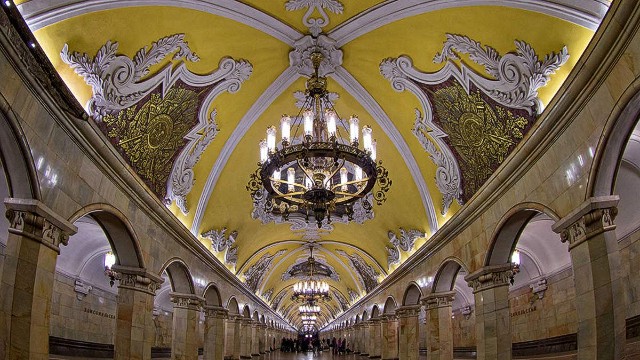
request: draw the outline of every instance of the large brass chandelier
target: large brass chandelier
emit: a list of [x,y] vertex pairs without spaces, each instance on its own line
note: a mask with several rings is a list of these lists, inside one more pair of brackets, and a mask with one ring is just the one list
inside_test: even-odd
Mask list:
[[302,314],[307,314],[311,315],[320,313],[320,306],[311,304],[307,304],[299,306],[299,312]]
[[[307,80],[304,100],[297,116],[293,118],[284,115],[281,120],[281,145],[276,147],[276,127],[270,126],[267,130],[267,137],[260,142],[260,160],[258,169],[251,176],[247,189],[251,194],[255,204],[263,204],[266,213],[280,214],[286,222],[291,212],[301,212],[308,221],[311,214],[320,228],[325,217],[330,224],[332,215],[352,221],[354,212],[354,203],[360,199],[362,208],[367,214],[372,211],[371,193],[377,181],[379,188],[372,195],[378,206],[386,200],[386,194],[391,184],[387,171],[380,162],[376,163],[376,141],[372,136],[372,127],[363,126],[360,138],[359,119],[353,115],[347,122],[340,118],[334,108],[327,89],[327,78],[319,75],[318,70],[323,58],[322,52],[315,51],[310,55],[315,73]],[[362,148],[358,148],[362,139]]]
[[329,286],[327,282],[314,278],[315,259],[313,257],[313,247],[310,247],[310,256],[307,261],[308,263],[309,274],[308,279],[299,281],[293,285],[293,291],[292,300],[308,304],[315,304],[320,301],[330,301],[331,297],[329,293]]

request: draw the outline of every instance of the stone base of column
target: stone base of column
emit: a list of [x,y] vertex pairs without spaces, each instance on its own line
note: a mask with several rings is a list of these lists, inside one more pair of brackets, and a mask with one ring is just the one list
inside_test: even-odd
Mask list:
[[250,356],[242,355],[241,354],[240,359],[249,359],[253,358]]
[[379,355],[370,355],[369,358],[372,359],[379,359],[382,357]]
[[251,354],[251,357],[259,357],[260,356],[259,352],[258,354]]
[[369,356],[369,354],[367,353],[360,353],[360,356]]

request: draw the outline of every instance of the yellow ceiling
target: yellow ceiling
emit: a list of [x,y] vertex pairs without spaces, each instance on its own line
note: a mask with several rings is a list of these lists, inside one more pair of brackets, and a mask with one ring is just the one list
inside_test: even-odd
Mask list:
[[[34,35],[65,82],[83,105],[92,97],[91,87],[60,59],[60,51],[65,43],[72,50],[94,55],[109,40],[119,42],[118,53],[131,57],[141,48],[167,35],[183,33],[190,47],[201,59],[197,62],[186,62],[187,69],[198,74],[207,74],[215,70],[223,57],[248,60],[254,71],[237,93],[222,92],[213,102],[220,131],[194,167],[195,183],[186,198],[189,211],[185,216],[175,204],[169,208],[188,229],[192,228],[205,183],[225,144],[238,124],[258,98],[289,66],[288,52],[293,49],[290,45],[254,27],[223,16],[200,11],[169,6],[124,7],[113,5],[107,9],[70,16],[35,31]],[[435,209],[439,227],[462,207],[454,201],[446,214],[440,214],[442,199],[435,182],[436,167],[412,132],[416,108],[422,109],[417,99],[411,92],[396,92],[380,73],[379,65],[383,59],[405,55],[411,57],[416,68],[424,72],[436,72],[444,65],[434,63],[432,57],[442,49],[447,33],[463,35],[494,48],[502,55],[514,51],[514,40],[529,42],[540,57],[567,46],[571,58],[550,79],[549,84],[539,90],[539,99],[547,105],[578,60],[593,35],[593,31],[557,17],[506,6],[475,6],[443,9],[396,20],[353,39],[342,46],[344,69],[354,77],[383,109],[399,132],[416,162]],[[210,241],[199,236],[204,231],[223,228],[238,231],[236,269],[239,276],[263,255],[285,250],[285,254],[275,258],[258,290],[274,289],[273,295],[292,285],[293,280],[281,281],[282,273],[297,259],[308,252],[302,248],[303,232],[290,231],[290,224],[265,224],[251,218],[252,201],[245,186],[258,161],[258,141],[263,138],[266,127],[277,124],[282,113],[296,114],[293,92],[304,89],[304,78],[300,77],[283,90],[250,127],[233,149],[204,208],[203,216],[194,232],[208,248],[212,250]],[[378,157],[389,171],[393,184],[384,206],[374,206],[375,217],[363,224],[334,224],[334,231],[322,233],[319,242],[324,260],[338,272],[341,282],[329,282],[349,300],[348,289],[362,289],[357,273],[337,250],[350,254],[357,253],[384,278],[387,268],[388,230],[396,231],[400,228],[420,230],[430,236],[436,230],[430,227],[417,184],[401,153],[373,117],[353,96],[330,77],[328,89],[341,96],[335,105],[341,117],[359,113],[361,124],[372,125],[378,144]],[[310,32],[301,22],[306,10],[285,11],[285,1],[252,0],[241,2],[269,15],[274,23],[280,22],[300,32],[300,38]],[[330,23],[323,29],[326,34],[383,1],[343,0],[344,12],[336,15],[326,10]],[[478,73],[486,75],[484,68],[463,55],[461,61]],[[152,75],[173,60],[168,57],[150,69]],[[279,308],[289,307],[290,301],[286,295]],[[401,261],[411,254],[401,251]],[[422,238],[416,244],[420,246],[429,240]],[[215,254],[224,263],[224,253]],[[341,308],[334,299],[333,307]],[[321,16],[316,9],[313,16]]]

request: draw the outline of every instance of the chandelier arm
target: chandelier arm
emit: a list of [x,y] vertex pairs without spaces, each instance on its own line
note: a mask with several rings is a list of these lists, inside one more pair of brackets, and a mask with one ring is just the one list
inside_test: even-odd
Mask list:
[[342,117],[340,117],[337,111],[330,101],[327,92],[322,98],[323,101],[327,104],[328,104],[327,108],[331,111],[333,111],[336,115],[336,117],[339,122],[341,126],[336,126],[336,140],[340,140],[343,144],[348,144],[351,142],[346,140],[345,139],[340,132],[339,128],[341,128],[348,132],[349,127]]

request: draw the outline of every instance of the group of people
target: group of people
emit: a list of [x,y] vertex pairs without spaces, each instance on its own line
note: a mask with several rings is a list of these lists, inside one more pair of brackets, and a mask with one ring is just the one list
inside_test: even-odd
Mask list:
[[313,351],[314,354],[321,352],[323,350],[328,349],[335,355],[346,354],[352,351],[349,347],[346,338],[335,338],[329,339],[329,338],[321,340],[317,337],[311,338],[283,338],[282,340],[280,349],[284,352],[304,352]]

